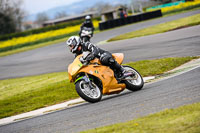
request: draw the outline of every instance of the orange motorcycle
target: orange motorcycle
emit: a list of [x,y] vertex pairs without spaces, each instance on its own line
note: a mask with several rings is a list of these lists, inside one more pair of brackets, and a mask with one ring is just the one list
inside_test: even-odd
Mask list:
[[[123,66],[123,67],[130,75],[126,76],[126,78],[118,80],[116,77],[117,73],[117,71],[115,72],[107,66],[103,66],[100,62],[100,60],[96,58],[93,60],[85,64],[80,61],[80,59],[84,56],[90,55],[88,54],[90,53],[85,53],[76,57],[74,61],[69,65],[68,70],[69,78],[70,82],[74,82],[76,90],[80,97],[89,102],[93,103],[101,101],[102,95],[110,94],[114,94],[122,92],[125,88],[132,91],[136,91],[142,89],[142,88],[144,84],[142,76],[133,68],[129,66]],[[115,53],[111,55],[113,56],[113,58],[120,64],[121,64],[125,56],[121,53]]]

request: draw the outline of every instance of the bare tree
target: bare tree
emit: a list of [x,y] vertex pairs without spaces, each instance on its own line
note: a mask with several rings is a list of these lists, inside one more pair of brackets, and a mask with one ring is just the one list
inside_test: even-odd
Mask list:
[[12,33],[13,32],[20,31],[21,29],[22,22],[25,15],[25,13],[21,8],[22,2],[24,1],[20,0],[0,0],[0,23],[1,25],[0,32],[1,30],[0,34]]
[[37,24],[41,26],[45,21],[49,20],[49,19],[48,15],[44,12],[42,13],[37,14],[36,21]]
[[93,6],[94,7],[89,8],[83,12],[86,12],[95,11],[99,13],[100,16],[101,12],[108,10],[113,8],[113,6],[108,3],[105,3],[99,2],[97,3]]

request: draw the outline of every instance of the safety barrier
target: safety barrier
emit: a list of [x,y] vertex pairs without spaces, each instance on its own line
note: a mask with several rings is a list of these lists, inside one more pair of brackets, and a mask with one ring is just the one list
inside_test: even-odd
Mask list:
[[158,17],[161,17],[162,15],[161,10],[157,10],[155,11],[142,13],[135,15],[129,16],[125,18],[120,18],[107,21],[103,22],[100,22],[99,25],[99,29],[102,30],[108,29],[124,25],[133,23],[141,21],[150,19]]

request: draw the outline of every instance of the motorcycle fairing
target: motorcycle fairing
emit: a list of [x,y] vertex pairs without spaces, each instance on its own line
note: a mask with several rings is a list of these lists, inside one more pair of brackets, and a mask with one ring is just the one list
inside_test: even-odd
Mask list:
[[[82,72],[93,75],[93,76],[97,77],[102,81],[103,89],[102,93],[105,94],[111,94],[112,92],[117,93],[119,91],[121,91],[126,88],[125,84],[118,84],[117,80],[115,79],[113,69],[112,71],[109,67],[105,66],[97,65],[99,66],[95,65],[90,65],[90,66],[82,68],[79,72],[80,73]],[[117,92],[115,91],[118,90]]]
[[[103,88],[102,93],[105,94],[109,94],[118,93],[124,90],[126,86],[126,85],[122,83],[118,84],[118,83],[115,77],[114,76],[114,72],[108,66],[98,65],[100,63],[99,59],[94,59],[96,60],[91,61],[91,64],[87,66],[83,66],[79,59],[82,55],[80,55],[76,57],[76,58],[73,62],[73,63],[69,65],[68,70],[69,74],[69,78],[70,82],[77,82],[77,80],[75,79],[78,73],[86,73],[94,76],[99,78],[102,82]],[[113,54],[113,56],[118,63],[121,64],[123,60],[123,54]],[[79,81],[81,79],[80,77]]]

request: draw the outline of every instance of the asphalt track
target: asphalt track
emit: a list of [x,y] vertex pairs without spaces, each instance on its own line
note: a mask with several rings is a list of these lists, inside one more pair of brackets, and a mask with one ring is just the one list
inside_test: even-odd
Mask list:
[[[141,91],[133,92],[127,91],[118,95],[114,95],[108,98],[104,97],[101,102],[95,104],[85,103],[77,106],[41,116],[10,124],[2,126],[0,126],[0,133],[53,133],[57,132],[61,133],[72,132],[77,132],[89,129],[112,124],[120,122],[124,122],[136,118],[150,114],[169,108],[175,108],[187,104],[200,102],[200,67],[197,68],[185,73],[168,79],[153,83],[145,84],[143,89]],[[187,28],[160,34],[126,40],[118,41],[103,45],[99,45],[99,47],[106,49],[112,52],[121,52],[125,53],[125,62],[147,59],[151,59],[167,57],[186,56],[198,56],[200,52],[200,26],[195,26]],[[16,77],[25,75],[36,74],[38,73],[29,73],[36,71],[43,73],[45,69],[53,68],[51,72],[55,67],[60,69],[57,71],[65,70],[67,66],[66,62],[71,62],[73,58],[70,53],[64,52],[67,51],[63,44],[58,44],[18,54],[1,58],[0,59],[0,66],[1,78]],[[58,63],[63,61],[63,69],[61,69],[57,66],[62,65],[62,63]],[[3,74],[4,70],[8,74]],[[19,70],[19,73],[13,70]],[[23,74],[19,75],[21,71]]]
[[177,76],[164,80],[159,81],[154,83],[146,84],[142,90],[135,92],[126,91],[126,92],[106,98],[102,99],[102,101],[94,104],[86,103],[70,108],[59,111],[38,117],[33,118],[18,122],[2,126],[0,126],[0,132],[3,133],[57,133],[55,132],[64,133],[79,132],[84,130],[91,129],[98,127],[126,121],[143,116],[157,112],[166,109],[175,108],[187,104],[195,103],[200,101],[200,67],[193,70]]
[[[189,31],[183,32],[176,31],[172,32],[173,36],[170,36],[169,33],[147,37],[143,37],[110,43],[99,46],[107,50],[113,52],[123,52],[125,55],[125,62],[132,61],[157,58],[173,56],[184,56],[197,55],[199,50],[199,27],[188,30]],[[4,57],[0,57],[0,79],[14,78],[47,73],[56,72],[67,71],[67,67],[73,60],[73,55],[69,51],[64,43],[57,44],[33,50]],[[157,24],[189,16],[200,13],[200,9],[196,11],[188,12],[189,13],[180,14],[172,16],[164,17],[147,21],[140,23],[133,24],[109,30],[96,34],[92,40],[94,43],[106,40],[114,36],[151,26]],[[193,31],[195,32],[193,35]]]

